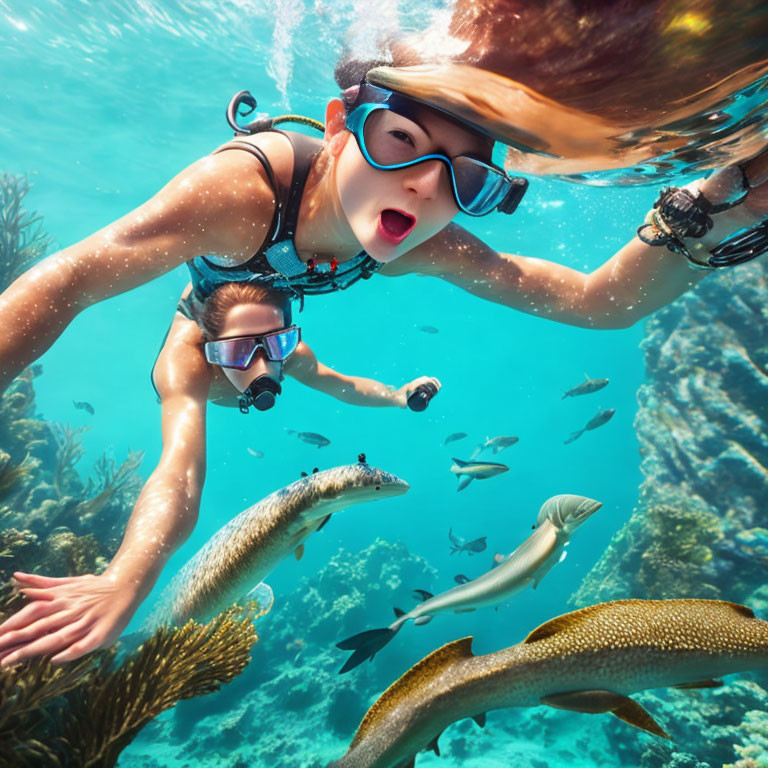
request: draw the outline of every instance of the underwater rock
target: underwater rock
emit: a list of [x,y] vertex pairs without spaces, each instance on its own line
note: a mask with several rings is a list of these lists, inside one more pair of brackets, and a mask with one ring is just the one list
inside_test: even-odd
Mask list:
[[748,602],[749,595],[762,583],[768,548],[768,439],[768,268],[763,260],[713,275],[668,307],[660,310],[648,322],[643,345],[648,376],[638,393],[639,409],[635,422],[640,445],[643,479],[638,507],[571,600],[577,606],[615,598],[665,596],[720,597],[738,602]]

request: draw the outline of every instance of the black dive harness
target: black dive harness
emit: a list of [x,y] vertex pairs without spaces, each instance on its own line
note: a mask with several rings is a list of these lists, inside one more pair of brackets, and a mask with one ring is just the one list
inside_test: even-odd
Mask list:
[[[295,250],[294,241],[302,195],[313,160],[321,146],[318,140],[297,132],[279,130],[275,126],[287,122],[298,123],[323,131],[323,123],[297,115],[283,115],[275,118],[263,117],[242,126],[237,123],[237,117],[247,115],[256,108],[256,99],[247,91],[241,91],[232,98],[227,110],[227,120],[235,132],[235,138],[214,152],[236,149],[247,151],[259,160],[275,193],[275,213],[263,246],[244,263],[231,266],[214,261],[212,257],[198,257],[188,262],[195,298],[201,303],[219,286],[228,282],[251,283],[290,293],[303,304],[304,296],[325,294],[346,289],[358,281],[368,279],[384,265],[362,251],[346,262],[339,263],[334,259],[328,264],[320,264],[311,259],[306,263],[302,262]],[[264,131],[279,132],[288,138],[294,148],[294,166],[290,187],[281,184],[264,152],[249,142],[237,139],[241,136],[250,135]],[[245,112],[237,112],[242,103],[251,109]]]
[[708,270],[738,265],[755,259],[768,251],[768,220],[763,221],[751,228],[741,230],[721,241],[709,252],[706,259],[699,258],[698,253],[708,253],[702,249],[695,254],[684,242],[685,238],[701,238],[713,228],[712,214],[717,214],[741,204],[749,193],[750,185],[743,166],[738,166],[742,176],[742,193],[734,200],[714,206],[700,191],[695,195],[687,189],[672,187],[663,189],[646,219],[645,223],[638,228],[637,233],[640,240],[649,245],[655,246],[664,245],[672,252],[683,254],[694,268]]

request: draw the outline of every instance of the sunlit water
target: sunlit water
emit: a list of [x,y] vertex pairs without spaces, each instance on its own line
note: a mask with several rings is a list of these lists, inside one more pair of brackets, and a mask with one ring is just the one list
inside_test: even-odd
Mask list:
[[[364,450],[370,462],[405,477],[413,488],[406,496],[339,514],[328,528],[310,540],[304,560],[285,562],[269,579],[277,599],[343,547],[356,552],[378,537],[402,541],[449,579],[456,571],[456,558],[449,555],[447,528],[466,538],[488,536],[489,552],[510,551],[528,532],[541,502],[557,493],[579,493],[604,501],[604,508],[575,536],[568,559],[553,571],[539,590],[520,593],[511,609],[458,616],[418,630],[426,650],[467,634],[476,635],[475,652],[487,652],[518,642],[534,625],[569,608],[566,600],[632,510],[640,477],[634,430],[635,393],[643,377],[639,326],[620,331],[590,331],[564,326],[482,301],[433,278],[376,278],[344,294],[310,299],[299,321],[319,359],[344,372],[372,376],[397,386],[421,374],[439,376],[445,388],[426,413],[352,408],[290,382],[274,411],[246,417],[227,409],[209,409],[208,473],[198,527],[168,566],[159,586],[227,519],[304,471],[353,461]],[[381,28],[414,27],[447,11],[448,3],[328,0],[277,2],[195,0],[114,2],[0,0],[0,170],[29,175],[34,187],[27,204],[44,215],[46,229],[63,248],[139,205],[184,167],[230,137],[223,110],[234,91],[249,87],[263,112],[294,111],[322,119],[325,101],[337,95],[332,69],[343,45],[366,45]],[[149,380],[150,369],[188,275],[182,269],[84,312],[43,359],[44,373],[37,383],[39,411],[48,419],[88,427],[83,471],[105,450],[121,459],[129,449],[145,450],[145,477],[160,456],[159,411]],[[592,188],[532,177],[530,192],[516,214],[460,222],[499,250],[553,260],[585,271],[596,268],[630,238],[657,194],[654,187],[623,189]],[[499,434],[519,435],[520,442],[499,456],[511,466],[510,472],[457,494],[450,457],[466,458],[480,439]],[[601,407],[617,409],[613,421],[569,446],[562,442]],[[561,400],[562,391],[577,384],[585,375],[611,378],[609,388],[589,397]],[[319,432],[332,439],[322,450],[298,441],[286,428]],[[443,448],[444,437],[456,431],[469,432],[469,439]],[[74,409],[73,399],[92,402],[96,416]],[[485,565],[478,560],[462,564],[476,576]],[[265,452],[261,461],[248,454],[248,447]],[[133,765],[129,748],[119,764]]]

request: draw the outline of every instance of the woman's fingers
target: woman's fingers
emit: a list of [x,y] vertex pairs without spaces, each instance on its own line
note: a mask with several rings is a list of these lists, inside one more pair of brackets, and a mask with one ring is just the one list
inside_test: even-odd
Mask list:
[[42,618],[29,624],[25,627],[14,631],[8,632],[4,637],[4,644],[16,646],[25,644],[38,638],[56,631],[69,624],[71,624],[74,618],[71,611],[61,611],[56,613]]
[[25,627],[32,622],[51,614],[57,612],[62,608],[61,604],[55,601],[39,601],[26,606],[19,611],[0,625],[0,649],[5,645],[5,638],[8,632],[14,631]]
[[18,590],[31,600],[46,602],[54,600],[58,597],[50,588],[27,588],[25,587]]
[[29,586],[45,588],[43,587],[57,586],[62,584],[71,582],[74,577],[62,577],[58,578],[42,576],[38,574],[31,574],[23,572],[15,572],[12,577],[18,582]]
[[94,627],[86,635],[82,637],[65,649],[51,658],[51,664],[57,664],[72,661],[84,655],[101,647],[105,642],[104,632],[98,627]]
[[37,656],[59,652],[62,648],[67,649],[89,633],[91,623],[89,619],[85,617],[78,621],[42,638],[16,649],[1,661],[2,666],[6,666],[24,661]]

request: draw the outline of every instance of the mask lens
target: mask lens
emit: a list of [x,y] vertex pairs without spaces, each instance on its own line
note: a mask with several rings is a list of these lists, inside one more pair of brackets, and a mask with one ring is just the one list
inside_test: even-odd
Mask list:
[[269,360],[276,362],[281,362],[286,360],[295,350],[300,340],[300,333],[298,328],[294,326],[282,331],[267,335],[263,337],[263,343]]
[[506,177],[485,164],[466,156],[459,156],[452,159],[458,197],[461,204],[468,212],[475,214],[485,214],[494,209],[504,198],[509,183]]
[[363,127],[363,134],[366,150],[375,163],[384,166],[393,166],[414,161],[422,155],[417,149],[416,145],[418,133],[421,129],[409,119],[388,109],[375,109],[368,114]]
[[205,354],[208,362],[223,367],[244,370],[248,368],[252,360],[254,352],[257,346],[257,340],[251,337],[238,339],[227,339],[205,343]]

